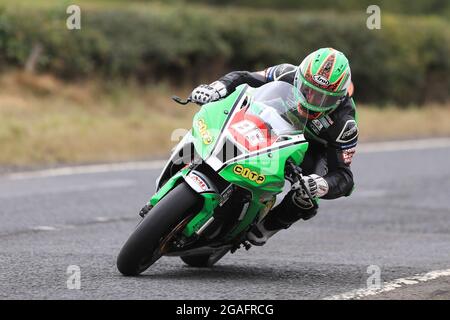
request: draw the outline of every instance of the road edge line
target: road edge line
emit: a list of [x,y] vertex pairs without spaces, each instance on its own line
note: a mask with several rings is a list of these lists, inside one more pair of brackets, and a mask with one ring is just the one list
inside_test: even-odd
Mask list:
[[410,285],[414,285],[437,279],[446,276],[450,276],[450,269],[445,269],[441,270],[436,270],[421,274],[417,274],[412,276],[401,278],[386,282],[384,282],[380,288],[369,288],[357,289],[346,292],[340,294],[329,296],[322,299],[324,300],[350,300],[359,299],[372,296],[378,295],[382,293],[389,292],[397,289],[404,288]]

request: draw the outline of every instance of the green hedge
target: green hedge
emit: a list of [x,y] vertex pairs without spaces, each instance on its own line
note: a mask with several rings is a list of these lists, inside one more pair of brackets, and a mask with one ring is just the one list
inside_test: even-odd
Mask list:
[[266,10],[259,12],[253,10],[239,11],[233,9],[211,10],[200,7],[158,5],[140,8],[118,9],[82,8],[82,30],[70,31],[65,28],[65,6],[58,6],[51,9],[15,10],[4,8],[0,10],[0,68],[23,67],[36,43],[44,48],[38,60],[38,70],[53,73],[65,79],[80,79],[93,76],[106,78],[136,78],[142,81],[157,81],[163,79],[192,84],[202,80],[212,80],[218,75],[234,69],[254,70],[282,62],[297,63],[312,50],[325,46],[332,46],[346,53],[350,59],[356,90],[356,96],[360,101],[380,103],[390,102],[406,105],[411,103],[420,104],[432,101],[448,101],[450,89],[450,25],[445,19],[434,17],[414,17],[382,14],[382,30],[367,30],[365,14],[310,13],[295,12],[287,13],[277,13]]
[[[382,11],[391,13],[414,14],[416,15],[429,14],[443,15],[448,17],[450,14],[450,2],[447,0],[361,0],[313,0],[315,1],[307,0],[229,0],[225,1],[221,0],[170,0],[172,1],[197,3],[220,6],[237,6],[255,8],[294,9],[309,10],[318,10],[355,11],[360,11],[365,12],[367,7],[371,5],[378,5]],[[155,0],[145,0],[148,1],[157,1]]]

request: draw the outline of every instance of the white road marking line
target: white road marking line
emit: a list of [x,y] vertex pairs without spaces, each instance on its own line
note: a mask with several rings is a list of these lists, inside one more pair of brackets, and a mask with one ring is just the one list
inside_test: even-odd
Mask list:
[[155,160],[157,161],[139,162],[118,163],[112,164],[90,165],[58,168],[35,171],[14,173],[6,175],[6,178],[13,180],[29,179],[33,178],[65,176],[82,174],[114,172],[129,171],[146,170],[159,169],[163,167],[168,160]]
[[112,218],[104,217],[96,217],[94,220],[97,222],[109,222],[111,219]]
[[373,288],[358,289],[324,298],[324,300],[345,300],[360,299],[366,297],[377,295],[383,293],[388,292],[411,285],[425,282],[443,277],[450,276],[450,269],[446,269],[444,270],[437,270],[422,274],[418,274],[413,276],[402,278],[396,279],[392,281],[386,282],[379,289]]
[[369,190],[371,189],[367,190],[359,190],[353,194],[351,195],[353,196],[367,198],[371,198],[384,197],[389,193],[388,190],[376,189]]
[[[30,179],[34,178],[51,177],[66,176],[84,174],[115,172],[144,170],[161,169],[165,164],[167,160],[155,160],[157,161],[134,162],[107,164],[66,167],[35,171],[14,173],[5,175],[6,179],[15,180]],[[450,138],[434,138],[430,139],[426,139],[382,142],[364,143],[359,144],[357,148],[357,154],[381,152],[387,152],[411,150],[421,150],[439,148],[445,148],[450,147]]]
[[50,226],[37,226],[32,228],[33,231],[53,231],[58,230],[54,227]]
[[362,143],[357,146],[357,153],[363,153],[386,152],[394,151],[417,150],[421,150],[437,148],[443,148],[450,147],[450,138],[435,138],[431,139],[422,139],[414,140],[396,141],[380,142],[366,143]]
[[16,190],[6,194],[0,194],[0,199],[4,198],[9,199],[15,198],[45,195],[54,195],[67,193],[84,192],[94,190],[123,189],[135,186],[137,181],[121,179],[123,180],[113,180],[98,182],[100,183],[95,182],[88,184],[71,185],[67,184],[61,187],[61,186],[36,189],[29,190]]
[[[38,226],[32,227],[28,230],[37,231],[58,231],[68,229],[73,229],[81,227],[79,226],[81,225],[65,224],[59,224],[61,225],[49,226]],[[88,224],[93,223],[103,223],[114,222],[114,221],[127,219],[130,217],[120,217],[116,218],[112,217],[108,217],[100,216],[101,217],[96,217],[92,220],[88,222]],[[80,226],[84,226],[86,224],[84,224]]]

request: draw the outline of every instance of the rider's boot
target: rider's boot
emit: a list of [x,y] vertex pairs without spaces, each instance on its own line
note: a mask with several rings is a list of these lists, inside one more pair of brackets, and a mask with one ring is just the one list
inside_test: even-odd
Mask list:
[[265,244],[269,238],[281,230],[289,228],[292,224],[300,219],[307,220],[313,217],[317,213],[317,209],[313,208],[311,202],[298,198],[294,192],[290,192],[277,207],[272,210],[257,224],[251,229],[247,235],[247,238],[249,242],[256,246],[261,246]]
[[250,243],[256,246],[261,246],[265,244],[269,238],[279,231],[287,227],[282,227],[277,226],[277,227],[273,226],[268,222],[270,213],[269,212],[268,216],[261,221],[252,228],[247,235],[247,238]]

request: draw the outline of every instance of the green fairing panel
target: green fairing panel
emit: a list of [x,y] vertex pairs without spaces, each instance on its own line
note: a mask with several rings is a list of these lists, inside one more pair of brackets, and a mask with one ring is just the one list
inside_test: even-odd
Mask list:
[[159,189],[157,193],[153,195],[149,202],[152,206],[155,206],[169,191],[173,189],[177,182],[181,177],[186,176],[190,169],[186,168],[184,169],[183,169],[178,172],[173,176]]
[[239,224],[227,237],[229,241],[245,230],[255,219],[261,210],[265,208],[265,204],[261,200],[268,194],[276,194],[282,192],[285,182],[285,178],[284,174],[286,161],[290,158],[297,165],[301,163],[308,147],[308,143],[306,142],[279,149],[273,152],[271,158],[267,153],[230,164],[222,170],[219,174],[225,179],[252,192],[252,198],[247,211],[243,219]]
[[188,223],[183,231],[183,234],[188,237],[192,236],[198,230],[210,219],[213,214],[215,209],[218,205],[220,200],[220,195],[213,193],[201,193],[202,197],[204,198],[204,202],[203,207],[199,213],[195,215],[195,217]]
[[268,193],[278,193],[282,191],[285,181],[285,163],[289,158],[293,160],[296,165],[300,164],[303,159],[308,147],[308,142],[288,146],[280,149],[276,149],[272,152],[254,156],[229,164],[218,173],[226,180],[232,183],[255,192]]
[[220,134],[222,128],[232,107],[246,85],[240,85],[234,92],[224,99],[204,105],[194,117],[193,121],[192,132],[194,139],[194,146],[197,153],[205,160],[211,153]]
[[252,199],[245,215],[243,219],[235,228],[235,229],[230,232],[227,237],[227,240],[231,240],[235,238],[236,236],[242,232],[247,229],[247,228],[255,219],[259,213],[265,206],[263,203],[259,202],[259,200],[261,193],[254,193],[253,195],[253,199]]

